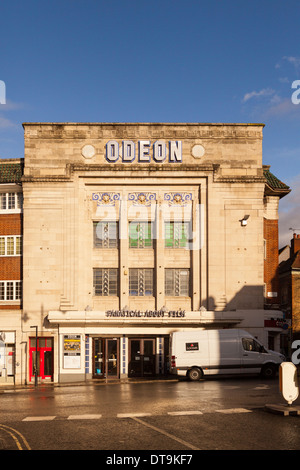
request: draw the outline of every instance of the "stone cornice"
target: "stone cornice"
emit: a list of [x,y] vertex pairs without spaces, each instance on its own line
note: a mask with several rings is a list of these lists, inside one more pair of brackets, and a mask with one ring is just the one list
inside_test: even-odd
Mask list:
[[207,177],[209,173],[213,175],[213,181],[217,183],[265,183],[265,179],[263,176],[241,175],[224,176],[219,173],[220,164],[204,164],[200,165],[182,164],[175,165],[161,164],[138,165],[126,164],[79,164],[66,164],[66,171],[65,175],[44,175],[40,176],[34,175],[29,175],[23,176],[21,182],[26,183],[57,182],[72,182],[75,173],[80,176],[89,178],[102,176],[105,177],[110,176],[117,177],[121,177],[129,173],[131,177],[138,177],[150,175],[153,177],[166,177],[168,173],[172,173],[172,177],[183,177],[183,173],[188,173],[188,176],[202,177]]
[[184,139],[206,138],[209,139],[219,138],[230,139],[234,138],[249,139],[262,139],[262,129],[265,125],[261,123],[22,123],[25,130],[25,140],[27,136],[31,139],[44,139],[49,140],[56,139],[60,140],[67,139],[105,139],[114,137],[114,139],[132,139],[136,137],[140,138],[143,134],[149,139],[179,138]]

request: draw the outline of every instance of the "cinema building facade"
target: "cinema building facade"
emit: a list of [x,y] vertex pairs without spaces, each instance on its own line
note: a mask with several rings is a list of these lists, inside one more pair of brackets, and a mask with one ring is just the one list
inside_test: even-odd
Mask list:
[[[170,334],[174,331],[202,328],[245,328],[266,345],[271,333],[276,351],[280,349],[283,330],[265,326],[265,318],[282,317],[282,313],[264,309],[267,302],[276,303],[276,292],[266,293],[265,270],[266,254],[265,221],[273,221],[277,238],[278,200],[290,191],[285,187],[277,188],[267,178],[269,170],[262,165],[262,124],[196,124],[24,123],[25,141],[24,173],[22,178],[23,206],[23,284],[22,317],[18,334],[16,382],[32,382],[37,363],[39,380],[50,380],[56,382],[79,381],[88,379],[163,376],[168,372]],[[39,358],[36,364],[36,344]]]

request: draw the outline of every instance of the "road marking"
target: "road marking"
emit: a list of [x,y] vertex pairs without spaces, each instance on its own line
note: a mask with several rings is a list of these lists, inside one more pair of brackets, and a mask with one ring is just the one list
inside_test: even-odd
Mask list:
[[177,436],[172,435],[167,432],[148,423],[142,420],[135,417],[132,418],[132,419],[137,422],[155,431],[160,433],[169,438],[174,440],[188,448],[195,450],[200,450],[200,449],[193,445],[181,439],[176,437]]
[[247,413],[252,412],[252,410],[241,408],[234,408],[230,409],[226,409],[216,410],[216,412],[227,414],[236,413]]
[[200,411],[176,411],[172,412],[168,412],[168,415],[174,416],[195,415],[200,415],[204,414]]
[[79,420],[81,419],[86,420],[99,419],[103,416],[100,414],[85,414],[81,415],[71,415],[66,419],[71,420]]
[[23,421],[47,421],[54,420],[55,418],[55,416],[35,416],[31,417],[27,417],[22,420]]
[[[18,431],[13,428],[9,427],[5,425],[0,424],[0,429],[1,429],[9,434],[14,440],[19,450],[26,450],[31,450],[31,449],[25,437]],[[19,440],[14,434],[14,433],[20,437],[26,449],[22,448],[22,444]]]
[[116,415],[118,416],[116,417],[121,418],[129,418],[142,417],[151,416],[151,414],[149,413],[128,413],[126,414],[120,413]]

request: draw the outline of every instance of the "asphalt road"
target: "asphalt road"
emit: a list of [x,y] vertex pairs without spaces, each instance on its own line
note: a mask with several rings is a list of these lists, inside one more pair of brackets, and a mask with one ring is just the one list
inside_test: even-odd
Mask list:
[[[0,450],[90,450],[115,451],[113,459],[118,457],[118,452],[129,451],[134,455],[140,450],[150,451],[152,464],[180,462],[154,462],[158,455],[177,452],[181,455],[191,455],[195,452],[209,450],[300,450],[300,416],[286,416],[276,415],[266,411],[264,407],[268,404],[285,403],[279,391],[278,380],[266,380],[255,377],[206,379],[200,382],[172,381],[144,383],[79,385],[59,387],[39,385],[36,389],[13,391],[0,391]],[[131,467],[141,466],[141,462],[131,461]],[[299,406],[299,399],[294,403]],[[179,464],[188,464],[184,461]]]

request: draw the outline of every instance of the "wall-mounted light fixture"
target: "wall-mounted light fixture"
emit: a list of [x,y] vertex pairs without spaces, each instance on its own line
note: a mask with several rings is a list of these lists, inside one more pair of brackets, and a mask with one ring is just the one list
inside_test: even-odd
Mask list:
[[241,224],[241,226],[246,226],[247,224],[247,220],[248,220],[250,216],[248,215],[246,215],[243,217],[244,218],[240,220]]

